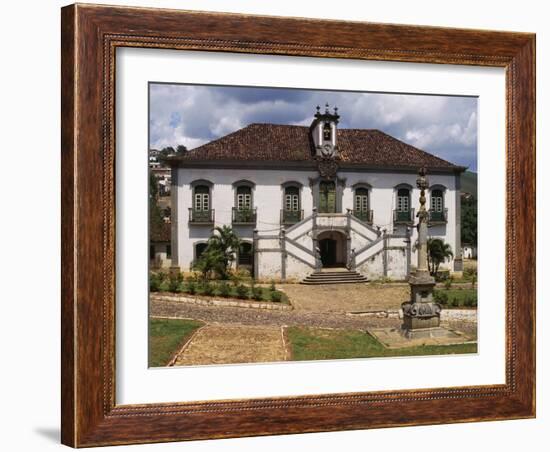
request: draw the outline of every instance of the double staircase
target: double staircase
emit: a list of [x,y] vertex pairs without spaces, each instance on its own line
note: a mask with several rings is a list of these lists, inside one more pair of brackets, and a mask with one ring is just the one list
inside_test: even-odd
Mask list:
[[352,271],[342,268],[344,269],[328,269],[315,272],[305,278],[300,284],[312,285],[335,284],[355,284],[368,282],[367,278],[356,271]]

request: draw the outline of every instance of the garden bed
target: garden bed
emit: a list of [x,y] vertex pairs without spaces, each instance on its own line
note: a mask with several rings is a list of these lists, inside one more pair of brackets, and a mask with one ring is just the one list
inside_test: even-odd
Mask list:
[[168,292],[175,294],[186,294],[192,296],[216,297],[226,299],[237,299],[241,301],[247,301],[289,304],[288,298],[284,292],[277,290],[274,283],[266,287],[258,285],[252,280],[247,284],[237,280],[231,282],[224,280],[205,280],[194,278],[185,279],[181,273],[173,275],[169,275],[161,273],[150,273],[149,289],[151,293]]
[[440,288],[434,290],[434,301],[440,304],[445,309],[462,309],[477,308],[477,289],[467,288],[453,288],[445,289],[447,288],[439,289]]

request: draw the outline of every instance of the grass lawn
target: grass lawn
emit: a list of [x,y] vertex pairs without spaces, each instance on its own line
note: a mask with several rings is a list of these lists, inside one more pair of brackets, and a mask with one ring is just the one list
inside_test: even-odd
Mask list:
[[322,360],[331,359],[381,357],[445,354],[477,353],[477,344],[463,344],[443,346],[420,346],[398,349],[388,349],[367,333],[355,330],[329,330],[316,328],[294,327],[289,327],[286,332],[291,345],[292,360]]
[[[476,306],[471,302],[475,299],[477,306],[477,289],[468,288],[454,289],[453,288],[447,289],[437,289],[434,291],[434,295],[439,303],[441,303],[444,308],[458,308],[471,307]],[[437,294],[445,296],[447,298],[446,302],[437,299]]]
[[202,321],[178,319],[157,319],[153,318],[149,320],[149,366],[152,367],[166,366],[174,355],[196,329],[205,324]]

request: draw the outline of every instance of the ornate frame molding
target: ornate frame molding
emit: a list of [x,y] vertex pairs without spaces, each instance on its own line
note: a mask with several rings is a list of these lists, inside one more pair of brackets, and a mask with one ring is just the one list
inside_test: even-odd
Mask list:
[[[334,21],[88,5],[73,5],[62,8],[62,356],[62,443],[75,447],[336,430],[534,417],[535,413],[535,90],[535,38],[532,34]],[[136,405],[115,404],[115,171],[114,99],[116,48],[131,47],[344,58],[504,67],[506,71],[507,136],[506,299],[506,384],[500,385],[336,394],[291,397]],[[314,33],[321,25],[327,33]]]

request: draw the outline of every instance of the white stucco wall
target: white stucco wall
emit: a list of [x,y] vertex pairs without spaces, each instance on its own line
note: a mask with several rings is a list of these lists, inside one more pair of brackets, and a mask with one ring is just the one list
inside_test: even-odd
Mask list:
[[[238,169],[213,169],[179,168],[177,178],[178,265],[183,269],[188,269],[194,258],[194,243],[206,241],[211,234],[211,226],[188,225],[189,215],[188,210],[192,205],[192,182],[201,179],[209,181],[213,184],[211,191],[211,206],[215,211],[215,225],[231,225],[232,208],[235,204],[235,189],[233,184],[241,179],[254,183],[253,196],[253,204],[257,209],[257,228],[260,235],[278,235],[280,228],[280,211],[283,206],[283,183],[293,181],[301,184],[301,207],[304,211],[304,219],[312,214],[313,196],[309,179],[318,177],[317,171]],[[373,211],[373,225],[389,232],[404,233],[404,226],[394,228],[393,217],[396,201],[396,185],[407,184],[416,187],[416,174],[410,173],[388,172],[384,173],[339,171],[338,176],[345,181],[342,198],[342,213],[354,208],[353,201],[353,185],[361,183],[370,185],[370,207]],[[444,196],[444,206],[449,211],[447,224],[430,227],[429,232],[430,237],[439,237],[452,246],[455,256],[461,252],[456,249],[456,240],[457,236],[455,207],[458,194],[455,189],[456,175],[428,175],[431,186],[438,185],[445,187]],[[275,266],[280,264],[280,257],[275,257],[278,253],[265,253],[267,262],[259,262],[263,274],[267,271],[276,271]],[[234,226],[236,233],[243,239],[252,241],[254,226]],[[370,241],[352,231],[352,248],[359,249]],[[418,213],[420,191],[414,187],[411,196],[411,206]],[[312,245],[311,235],[301,235],[297,240],[302,245],[309,249]],[[310,228],[308,224],[289,232],[289,237],[294,238]],[[415,227],[412,231],[412,245],[416,240],[417,236]],[[411,259],[413,266],[416,261],[416,254],[413,247]],[[319,223],[323,224],[332,221],[325,218],[319,218]],[[452,268],[452,262],[448,262],[444,267]],[[372,231],[368,233],[374,238],[376,234]],[[427,204],[429,208],[430,199],[428,192]],[[342,218],[334,221],[343,223]]]
[[169,268],[171,265],[171,260],[168,256],[167,249],[167,243],[154,243],[150,246],[152,246],[154,250],[154,255],[152,259],[150,259],[150,264],[151,268]]
[[[390,233],[395,230],[400,233],[404,232],[404,226],[393,227],[393,211],[396,207],[396,192],[395,187],[400,184],[407,184],[413,187],[411,195],[411,207],[415,209],[415,215],[419,209],[420,190],[416,188],[416,174],[399,173],[339,172],[339,176],[346,179],[346,186],[343,192],[343,207],[353,208],[353,185],[360,183],[371,185],[370,196],[370,207],[373,211],[373,225],[385,229]],[[429,227],[429,237],[440,238],[451,245],[456,257],[457,253],[456,232],[456,197],[461,195],[456,190],[456,179],[454,175],[441,174],[428,175],[430,186],[439,185],[445,187],[444,196],[444,207],[448,209],[447,224]],[[412,244],[417,240],[417,231],[413,227],[412,234]],[[452,262],[448,262],[441,268],[452,268]],[[412,259],[413,263],[416,262],[416,254],[413,248]],[[431,205],[428,191],[427,202],[427,209]]]

